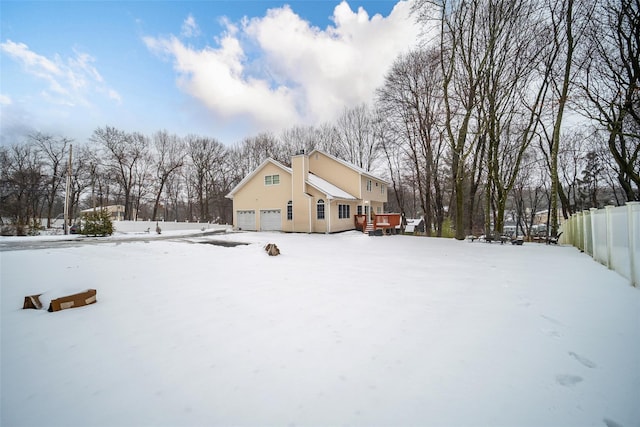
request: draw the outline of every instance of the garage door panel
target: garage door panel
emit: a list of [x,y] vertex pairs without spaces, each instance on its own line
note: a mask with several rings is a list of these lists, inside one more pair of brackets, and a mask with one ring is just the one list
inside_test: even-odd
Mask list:
[[282,231],[282,217],[281,210],[277,209],[271,210],[260,210],[260,227],[261,231]]
[[238,221],[237,227],[239,230],[256,231],[256,225],[255,210],[238,210],[237,213],[237,223]]

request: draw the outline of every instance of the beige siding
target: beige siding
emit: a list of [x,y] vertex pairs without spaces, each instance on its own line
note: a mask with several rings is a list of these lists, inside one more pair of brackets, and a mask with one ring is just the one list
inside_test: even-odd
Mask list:
[[[309,187],[309,192],[311,203],[311,232],[316,233],[331,233],[355,229],[354,220],[353,216],[355,215],[357,207],[357,201],[339,201],[327,199],[325,195]],[[348,204],[350,207],[350,218],[339,219],[339,204]],[[317,219],[317,204],[321,198],[324,202],[325,219]]]
[[[234,195],[233,204],[233,217],[234,225],[237,225],[237,210],[256,210],[256,229],[260,231],[260,210],[280,209],[282,216],[282,223],[283,231],[289,231],[286,226],[290,226],[290,221],[286,221],[287,203],[291,198],[291,175],[286,171],[270,163],[268,163],[250,180],[243,186],[242,190]],[[273,185],[265,185],[265,175],[279,175],[281,183]]]
[[303,232],[311,232],[312,222],[311,224],[309,213],[310,208],[315,209],[315,205],[311,207],[309,203],[314,203],[307,194],[307,189],[306,178],[308,174],[308,158],[303,155],[292,156],[292,165],[293,175],[292,179],[293,209],[293,220],[289,222],[290,228],[286,231]]
[[[361,192],[363,200],[378,202],[387,202],[387,191],[386,184],[380,181],[363,175],[360,182],[361,186]],[[368,190],[368,182],[371,181],[371,190]]]
[[[311,201],[312,205],[311,212],[311,218],[312,228],[311,232],[318,233],[323,233],[327,232],[329,205],[328,201],[325,196],[321,194],[315,189],[310,189],[309,195],[312,195]],[[325,219],[317,219],[317,203],[320,199],[324,200],[325,204]]]
[[324,179],[335,184],[343,190],[356,197],[360,197],[361,191],[359,173],[350,168],[319,152],[313,152],[309,158],[309,171]]
[[[355,229],[355,225],[354,216],[357,212],[357,208],[358,202],[354,201],[338,201],[334,200],[331,204],[331,232],[337,232],[342,231],[351,230]],[[339,209],[338,205],[349,205],[350,207],[349,218],[339,218]]]
[[[330,182],[334,183],[350,194],[363,200],[379,202],[387,202],[387,194],[388,190],[385,183],[381,181],[361,174],[347,166],[319,152],[313,152],[309,158],[309,171]],[[369,192],[367,184],[371,179],[371,189]]]

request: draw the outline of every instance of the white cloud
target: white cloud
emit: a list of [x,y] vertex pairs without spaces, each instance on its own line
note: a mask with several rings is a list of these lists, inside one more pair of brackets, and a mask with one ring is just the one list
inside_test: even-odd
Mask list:
[[410,4],[404,0],[398,3],[388,17],[377,15],[370,17],[362,7],[355,11],[344,1],[334,8],[333,24],[324,29],[313,27],[299,16],[288,6],[269,10],[264,17],[243,20],[239,27],[225,21],[226,31],[217,38],[218,46],[199,49],[193,48],[174,36],[159,38],[146,37],[144,41],[150,50],[169,57],[173,61],[179,87],[206,106],[217,117],[225,119],[242,117],[251,119],[256,128],[277,130],[301,122],[316,124],[323,121],[335,119],[344,107],[371,101],[376,88],[382,84],[385,74],[399,53],[416,46],[419,30],[410,15]]
[[108,96],[109,98],[114,100],[119,104],[121,104],[122,100],[120,94],[116,91],[112,89],[109,89],[108,92]]
[[199,35],[200,31],[195,19],[192,15],[189,15],[183,22],[181,34],[184,37],[195,37]]
[[91,105],[90,96],[92,92],[116,92],[105,86],[103,78],[93,64],[96,60],[86,53],[74,52],[74,56],[64,59],[58,55],[48,58],[33,51],[25,44],[8,40],[0,45],[0,50],[19,62],[27,73],[47,82],[48,88],[41,93],[42,98],[53,104],[70,106],[81,105]]
[[11,97],[3,94],[0,94],[0,105],[10,105],[12,104],[12,100]]

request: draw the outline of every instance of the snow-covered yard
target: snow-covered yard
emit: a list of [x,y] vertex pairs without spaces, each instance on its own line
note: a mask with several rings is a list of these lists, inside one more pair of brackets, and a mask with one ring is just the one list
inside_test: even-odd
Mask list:
[[[243,233],[209,237],[216,240],[244,241],[252,244],[228,247],[197,243],[208,238],[185,241],[114,242],[76,247],[1,252],[1,426],[276,426],[620,426],[640,426],[640,289],[630,287],[625,279],[570,247],[528,244],[517,246],[402,236],[371,237],[351,232],[334,235]],[[58,288],[96,288],[98,304],[54,313],[21,309],[24,296]],[[263,245],[274,241],[283,255],[267,257]]]

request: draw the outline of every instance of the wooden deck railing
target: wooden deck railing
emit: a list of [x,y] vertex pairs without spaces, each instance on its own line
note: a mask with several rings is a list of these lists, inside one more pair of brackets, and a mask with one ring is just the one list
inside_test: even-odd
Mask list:
[[[401,214],[397,213],[376,214],[371,222],[374,230],[381,229],[386,231],[388,229],[395,229],[395,227],[400,225],[401,219]],[[354,217],[355,225],[356,229],[364,232],[368,224],[367,215],[355,215]]]

